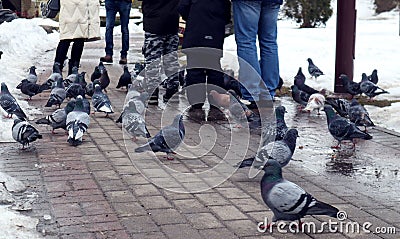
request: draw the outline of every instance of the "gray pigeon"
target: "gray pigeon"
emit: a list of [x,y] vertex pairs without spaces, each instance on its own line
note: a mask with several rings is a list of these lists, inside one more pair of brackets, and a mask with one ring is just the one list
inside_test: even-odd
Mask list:
[[298,135],[298,131],[295,129],[289,129],[283,139],[281,140],[271,142],[264,146],[259,149],[255,157],[245,159],[237,166],[240,168],[247,167],[253,165],[256,167],[261,167],[270,159],[274,159],[279,163],[282,168],[287,165],[291,159],[294,153],[296,146],[296,142]]
[[[91,75],[91,82],[94,82],[94,80],[99,79],[101,76],[100,66],[98,65],[99,66],[95,66],[93,73]],[[103,64],[102,62],[99,63]]]
[[132,77],[128,69],[128,66],[126,65],[125,64],[123,73],[120,77],[118,83],[116,87],[118,89],[122,87],[126,87],[128,90],[128,85],[131,84],[132,80]]
[[50,89],[48,84],[44,84],[40,85],[38,84],[32,83],[26,79],[23,79],[21,82],[16,88],[21,90],[22,93],[29,96],[29,99],[27,100],[31,100],[32,98],[32,96],[36,95],[46,90]]
[[342,73],[339,77],[343,84],[343,86],[347,93],[351,94],[353,96],[360,94],[361,94],[360,85],[361,84],[356,82],[350,81],[350,80],[347,75],[343,74]]
[[[75,98],[79,95],[84,95],[85,93],[85,89],[82,84],[80,77],[82,77],[79,73],[75,79],[75,81],[70,84],[69,85],[66,89],[65,91],[66,93],[66,97],[71,98]],[[86,85],[85,86],[86,88]]]
[[5,117],[10,118],[12,118],[12,115],[16,115],[18,118],[23,119],[27,119],[26,115],[21,108],[14,97],[11,94],[8,89],[7,85],[3,82],[1,84],[0,101],[0,105],[8,115]]
[[372,83],[377,84],[379,80],[377,73],[377,71],[378,70],[374,69],[371,74],[372,75],[368,76],[368,81],[369,79]]
[[369,114],[365,108],[365,107],[360,104],[359,103],[356,99],[353,99],[348,110],[348,115],[351,122],[355,123],[356,126],[364,126],[366,132],[366,127],[374,126],[374,124],[371,119],[370,120]]
[[135,104],[136,111],[141,115],[143,116],[145,112],[146,107],[145,104],[148,98],[149,98],[149,94],[147,92],[143,92],[137,97],[129,99],[127,103],[125,104],[121,113],[119,117],[116,121],[116,123],[122,123],[122,119],[126,109],[128,106],[130,102],[134,102]]
[[322,75],[324,75],[324,74],[313,62],[311,58],[308,58],[307,60],[309,64],[308,67],[308,72],[309,72],[311,76],[316,78]]
[[291,86],[292,92],[292,96],[293,100],[299,104],[300,104],[301,107],[305,107],[307,104],[310,97],[310,95],[305,92],[302,91],[298,89],[299,88],[295,85],[293,85]]
[[305,84],[305,81],[306,79],[303,73],[302,74],[302,69],[300,66],[299,69],[295,77],[294,78],[294,85],[296,85],[297,86],[299,90],[303,91],[310,95],[317,93],[319,93],[318,91],[311,87]]
[[50,87],[54,86],[55,82],[60,78],[63,78],[61,69],[60,65],[61,64],[57,62],[53,64],[52,73],[47,80],[45,84],[49,85]]
[[386,91],[376,85],[372,82],[368,80],[368,77],[367,79],[363,79],[360,83],[360,91],[369,97],[370,99],[378,95],[383,94],[388,94],[390,93]]
[[64,86],[64,84],[62,78],[58,78],[50,94],[49,99],[46,104],[45,107],[50,107],[54,105],[58,105],[59,109],[61,104],[62,104],[66,97],[66,92]]
[[184,138],[185,134],[185,128],[183,122],[183,115],[179,114],[174,119],[171,125],[166,126],[163,128],[152,138],[145,144],[135,149],[135,152],[143,152],[148,151],[159,152],[163,152],[167,153],[167,159],[170,160],[174,159],[169,155],[175,152],[173,151],[180,145]]
[[75,99],[71,99],[63,109],[59,109],[55,110],[52,114],[45,117],[37,120],[35,124],[43,124],[50,125],[52,128],[52,134],[55,134],[54,130],[60,128],[66,130],[66,120],[68,113],[72,112],[74,108],[76,103]]
[[94,93],[92,97],[92,103],[96,112],[102,112],[106,113],[106,117],[110,114],[114,113],[111,103],[107,95],[103,93],[100,85],[95,85],[95,88]]
[[71,72],[72,73],[68,75],[65,80],[65,87],[67,87],[71,84],[76,81],[76,79],[78,76],[79,72],[79,68],[77,66],[73,66]]
[[68,137],[67,141],[70,145],[75,146],[82,144],[82,138],[84,134],[89,126],[90,122],[90,118],[88,114],[84,112],[83,105],[83,100],[82,96],[78,96],[76,100],[76,103],[74,109],[69,113],[68,113],[66,121],[66,128],[68,132]]
[[362,131],[352,122],[347,119],[337,115],[333,109],[331,105],[325,105],[324,108],[327,117],[328,129],[332,136],[338,141],[338,145],[331,148],[340,148],[341,142],[344,140],[351,140],[353,144],[353,148],[355,148],[355,144],[353,139],[358,138],[367,140],[372,139],[372,136],[367,133]]
[[288,128],[286,124],[284,116],[286,112],[286,108],[283,106],[277,106],[275,110],[275,122],[271,122],[274,120],[267,120],[263,123],[262,128],[262,138],[263,140],[262,145],[265,145],[273,138],[274,141],[282,140],[286,134],[288,130]]
[[139,136],[150,138],[150,134],[146,126],[145,121],[142,115],[137,112],[136,105],[134,101],[129,101],[128,106],[124,109],[124,113],[122,117],[122,124],[125,130],[132,136],[132,140],[135,141],[137,140],[136,137]]
[[265,203],[272,211],[274,215],[271,222],[275,222],[279,220],[290,221],[298,220],[301,226],[301,219],[307,215],[324,215],[336,218],[339,211],[338,209],[330,205],[316,199],[302,188],[296,184],[283,178],[282,173],[282,169],[279,163],[274,160],[269,160],[263,168],[264,172],[265,172],[260,182],[262,199]]
[[34,141],[42,138],[42,137],[41,133],[40,135],[37,129],[36,129],[30,124],[26,121],[19,119],[15,119],[12,128],[12,135],[14,139],[15,140],[23,145],[24,150],[25,146]]
[[36,71],[36,67],[35,66],[31,66],[29,69],[29,74],[28,72],[27,80],[32,83],[36,84],[38,79],[37,75],[35,69]]
[[344,117],[348,117],[348,110],[350,107],[350,103],[347,99],[333,98],[326,98],[325,103],[331,105],[336,111],[340,116]]

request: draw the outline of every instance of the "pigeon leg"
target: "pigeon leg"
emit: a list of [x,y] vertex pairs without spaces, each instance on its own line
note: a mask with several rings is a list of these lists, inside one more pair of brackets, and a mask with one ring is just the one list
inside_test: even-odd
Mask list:
[[132,139],[133,142],[136,142],[137,140],[136,136],[133,136]]
[[53,128],[51,132],[53,135],[56,134],[54,131],[55,130]]
[[331,146],[332,149],[340,149],[341,148],[341,144],[339,141],[338,144],[335,146]]
[[232,127],[235,128],[241,129],[243,126],[242,125],[238,123],[239,124],[236,124]]

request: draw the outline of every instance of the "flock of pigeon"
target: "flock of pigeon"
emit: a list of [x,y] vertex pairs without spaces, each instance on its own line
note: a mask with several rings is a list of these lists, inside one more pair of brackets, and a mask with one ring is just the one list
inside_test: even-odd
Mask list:
[[[273,142],[266,142],[258,151],[255,157],[243,160],[237,167],[255,167],[262,168],[265,173],[261,181],[261,193],[264,201],[274,214],[273,221],[280,220],[299,220],[306,215],[324,215],[335,217],[339,210],[332,206],[317,200],[299,186],[283,178],[281,169],[290,162],[296,148],[296,142],[298,135],[298,130],[287,126],[284,118],[286,111],[284,105],[275,108],[276,124],[265,125],[262,130],[262,138],[267,138],[269,134],[274,136]],[[52,131],[61,128],[68,131],[68,143],[74,146],[81,144],[83,136],[90,124],[90,103],[86,97],[91,97],[91,102],[96,112],[105,112],[106,117],[114,112],[109,99],[105,93],[110,82],[105,66],[101,62],[95,68],[90,78],[90,83],[85,82],[85,72],[79,73],[77,68],[73,68],[73,73],[63,79],[60,67],[57,63],[53,66],[53,71],[45,83],[38,85],[34,66],[30,68],[30,74],[16,87],[30,98],[46,90],[51,90],[46,107],[59,106],[52,114],[36,121],[37,124],[46,124],[52,126]],[[339,99],[325,98],[325,90],[318,91],[305,84],[306,78],[300,67],[291,87],[293,100],[297,102],[306,111],[310,111],[323,109],[326,113],[329,132],[338,142],[338,147],[343,140],[352,140],[358,138],[369,140],[373,137],[366,132],[366,127],[374,126],[365,108],[354,99],[350,102],[345,99]],[[116,122],[121,123],[123,127],[132,137],[135,142],[137,137],[151,138],[143,145],[134,150],[139,153],[145,151],[162,152],[167,153],[167,159],[173,159],[171,155],[184,139],[185,131],[182,114],[178,114],[170,125],[164,127],[152,138],[145,124],[144,115],[149,94],[143,88],[141,81],[137,79],[136,65],[132,74],[125,65],[124,71],[119,80],[117,88],[127,87],[127,97],[121,114]],[[27,121],[27,117],[15,99],[10,93],[5,83],[1,83],[0,104],[10,117],[16,115],[12,129],[13,138],[22,144],[23,148],[31,142],[42,137],[38,131]],[[376,69],[371,76],[365,76],[360,83],[349,82],[345,75],[340,75],[346,89],[351,95],[365,94],[370,97],[387,92],[376,86],[378,81]],[[256,115],[242,102],[234,90],[229,90],[228,110],[237,123],[251,122]],[[309,65],[308,70],[311,76],[316,79],[324,73],[308,58]],[[67,97],[69,102],[61,109],[60,107]],[[365,131],[360,130],[357,126],[365,126]],[[212,97],[219,93],[211,92]]]

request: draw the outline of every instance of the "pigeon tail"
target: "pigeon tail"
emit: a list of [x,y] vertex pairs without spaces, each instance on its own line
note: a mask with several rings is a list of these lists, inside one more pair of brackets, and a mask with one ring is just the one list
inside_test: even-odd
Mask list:
[[37,120],[35,123],[38,124],[43,124],[50,125],[51,123],[47,118],[46,116],[46,118],[42,118]]
[[357,128],[357,130],[353,133],[351,135],[352,138],[359,138],[367,140],[369,140],[373,138],[371,135],[365,132],[364,132]]
[[31,135],[27,138],[28,140],[28,142],[32,142],[38,139],[42,139],[42,135],[37,133],[35,133]]
[[236,165],[235,166],[235,167],[242,168],[247,167],[251,167],[255,159],[255,157],[253,157],[245,159]]
[[135,152],[139,153],[141,152],[150,151],[151,149],[150,145],[151,144],[147,143],[143,145],[138,147],[138,148],[135,149]]
[[330,205],[326,203],[318,201],[316,201],[315,205],[312,206],[312,207],[307,210],[306,215],[324,215],[336,218],[339,211],[337,208]]

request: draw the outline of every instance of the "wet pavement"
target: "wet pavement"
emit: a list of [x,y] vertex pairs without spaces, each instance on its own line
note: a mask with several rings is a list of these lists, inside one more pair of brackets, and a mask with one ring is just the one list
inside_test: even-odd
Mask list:
[[[183,146],[178,149],[174,160],[166,160],[165,154],[138,154],[133,152],[134,147],[146,141],[132,142],[115,122],[125,100],[125,91],[114,89],[122,72],[122,66],[115,63],[106,66],[112,79],[108,94],[116,112],[108,118],[98,113],[91,115],[91,124],[81,146],[71,148],[66,141],[66,136],[61,130],[54,135],[50,133],[49,127],[37,126],[44,138],[33,143],[28,150],[22,151],[17,143],[1,144],[2,151],[0,158],[1,171],[22,181],[27,185],[27,190],[19,196],[35,194],[32,209],[23,213],[39,219],[38,231],[46,238],[238,238],[399,238],[400,215],[399,172],[399,151],[400,134],[378,127],[368,130],[373,136],[372,140],[358,142],[354,153],[347,144],[339,151],[330,148],[337,143],[328,132],[325,114],[320,115],[297,112],[296,106],[289,98],[283,97],[277,100],[276,105],[282,104],[287,108],[286,122],[288,126],[297,128],[300,136],[293,159],[283,170],[285,178],[298,184],[315,197],[338,208],[347,213],[346,221],[360,223],[371,222],[373,231],[377,228],[397,228],[397,234],[337,232],[333,233],[325,227],[319,232],[282,233],[278,231],[261,233],[257,229],[257,224],[267,218],[272,219],[272,212],[266,207],[261,198],[259,184],[262,174],[250,179],[248,169],[235,170],[233,166],[242,159],[255,155],[260,139],[258,134],[250,134],[244,129],[232,129],[227,122],[200,122],[185,116],[186,135]],[[185,96],[181,94],[179,103],[149,107],[145,117],[151,135],[158,131],[161,124],[168,124],[177,113],[187,108]],[[86,44],[80,69],[90,74],[98,63],[98,58],[104,54],[103,41]],[[54,55],[52,50],[37,60],[40,82],[44,81],[50,72]],[[132,36],[131,52],[128,58],[130,69],[135,61],[140,60],[142,36]],[[41,109],[45,116],[55,109],[42,108],[48,97],[48,92],[34,97],[31,104]],[[307,216],[303,221],[319,225],[330,218],[320,216],[314,217]],[[116,37],[114,62],[118,61],[119,38]],[[51,219],[44,219],[44,215],[50,215]]]

